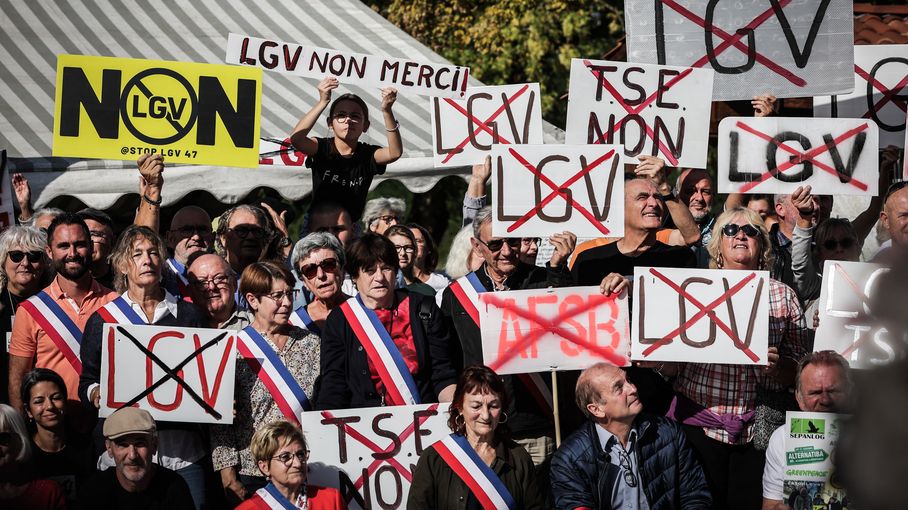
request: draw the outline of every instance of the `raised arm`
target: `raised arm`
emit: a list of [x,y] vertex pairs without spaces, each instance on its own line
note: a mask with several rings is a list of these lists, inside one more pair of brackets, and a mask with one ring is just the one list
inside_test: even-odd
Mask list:
[[290,137],[291,142],[296,149],[307,155],[311,155],[316,153],[318,148],[318,144],[317,140],[308,136],[309,133],[315,125],[322,113],[329,104],[331,99],[332,91],[338,87],[339,83],[337,79],[333,77],[326,77],[319,84],[317,88],[319,92],[319,101],[299,120]]
[[139,191],[141,198],[134,221],[135,225],[145,226],[159,233],[160,223],[160,208],[163,183],[163,175],[164,163],[163,156],[159,154],[152,155],[141,155],[137,161],[137,165],[140,173],[140,180]]
[[688,207],[684,204],[672,193],[672,189],[667,180],[667,170],[664,160],[653,156],[640,155],[639,158],[640,162],[633,171],[637,177],[650,179],[657,188],[677,229],[681,234],[685,243],[690,246],[700,240],[700,231]]
[[486,205],[487,201],[486,192],[486,184],[491,174],[491,156],[486,156],[482,163],[474,164],[471,171],[471,177],[464,197],[463,208],[463,216],[462,225],[467,225],[471,224],[479,210]]
[[387,134],[388,146],[380,149],[375,152],[373,157],[377,164],[389,164],[395,162],[401,157],[403,149],[402,139],[400,133],[400,125],[395,118],[392,109],[392,107],[397,98],[397,90],[391,87],[387,87],[382,90],[382,97],[381,110],[384,124]]
[[33,215],[31,200],[31,191],[29,183],[26,177],[21,173],[14,173],[11,178],[12,188],[20,209],[20,213],[17,219],[20,224],[23,224],[31,219]]

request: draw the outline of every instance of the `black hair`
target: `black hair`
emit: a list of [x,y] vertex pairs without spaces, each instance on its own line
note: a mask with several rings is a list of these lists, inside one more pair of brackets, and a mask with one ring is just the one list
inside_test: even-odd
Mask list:
[[369,122],[368,108],[364,100],[357,95],[350,93],[346,93],[336,98],[331,105],[329,109],[329,119],[333,117],[338,104],[344,100],[353,102],[360,106],[363,116],[364,125]]
[[48,245],[51,246],[53,241],[53,237],[56,229],[60,226],[64,226],[75,225],[81,227],[85,234],[86,238],[90,239],[90,232],[88,227],[83,218],[80,214],[68,212],[64,212],[54,218],[47,228]]
[[112,229],[113,231],[114,225],[112,219],[108,214],[100,210],[92,208],[87,208],[80,210],[77,214],[84,220],[92,220],[100,223]]
[[50,382],[56,384],[65,399],[68,398],[66,385],[61,376],[56,372],[50,369],[44,368],[34,368],[23,376],[22,384],[20,390],[20,395],[23,406],[27,407],[30,397],[30,393],[33,387],[42,382]]
[[399,266],[399,259],[393,243],[384,236],[372,233],[368,233],[353,241],[347,246],[345,255],[347,260],[346,268],[352,279],[358,277],[361,270],[371,268],[380,261],[397,270]]

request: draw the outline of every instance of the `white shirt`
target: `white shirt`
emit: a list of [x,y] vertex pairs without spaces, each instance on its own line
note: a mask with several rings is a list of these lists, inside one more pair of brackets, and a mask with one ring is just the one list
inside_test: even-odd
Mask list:
[[773,500],[783,501],[783,479],[785,458],[784,435],[784,425],[774,431],[771,436],[766,451],[766,458],[762,482],[763,492],[763,498]]

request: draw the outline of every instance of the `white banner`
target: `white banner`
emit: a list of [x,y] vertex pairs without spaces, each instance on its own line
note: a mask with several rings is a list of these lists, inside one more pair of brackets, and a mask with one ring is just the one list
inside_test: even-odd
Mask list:
[[671,361],[730,364],[767,365],[769,312],[769,272],[763,271],[685,269],[636,267],[633,280],[634,308],[632,331],[632,359],[642,361]]
[[313,484],[339,489],[350,509],[402,509],[407,507],[407,501],[412,475],[420,455],[434,443],[452,432],[447,425],[449,403],[424,405],[396,406],[328,411],[317,411],[302,413],[301,424],[311,451],[308,467],[308,481]]
[[543,134],[539,83],[530,83],[487,87],[469,87],[465,99],[430,98],[430,107],[433,132],[433,154],[435,167],[474,165],[481,162],[490,152],[493,144],[543,144]]
[[354,53],[345,50],[327,49],[230,33],[228,38],[226,60],[228,64],[258,67],[266,70],[304,77],[319,79],[330,76],[336,77],[342,84],[379,87],[396,87],[401,93],[441,97],[460,98],[465,95],[470,68],[447,64],[422,62],[389,57]]
[[306,155],[293,147],[289,138],[261,137],[259,144],[259,165],[275,165],[301,167],[304,165]]
[[572,59],[571,69],[565,144],[591,144],[602,143],[623,145],[626,156],[635,157],[641,154],[657,156],[673,167],[706,168],[713,78],[713,70],[592,60]]
[[870,307],[870,299],[877,285],[890,269],[877,264],[826,260],[824,264],[823,278],[819,306],[819,324],[815,338],[814,351],[831,350],[839,353],[848,360],[852,368],[872,368],[894,361],[901,348],[897,338],[892,338],[887,329],[880,324]]
[[879,147],[884,148],[890,145],[904,148],[906,111],[908,110],[908,45],[854,45],[854,89],[851,93],[833,96],[814,96],[814,116],[819,117],[850,118],[872,119],[880,129],[879,140]]
[[708,67],[716,71],[713,101],[748,100],[757,95],[770,93],[780,97],[797,97],[850,92],[853,85],[851,76],[853,64],[853,23],[852,2],[847,0],[790,1],[786,0],[740,0],[736,2],[713,0],[625,0],[625,23],[628,44],[627,61],[689,67]]
[[482,293],[478,295],[483,304],[479,307],[484,364],[501,374],[530,373],[547,371],[582,370],[602,360],[620,366],[629,366],[630,353],[627,303],[626,294],[619,297],[614,295],[607,297],[601,294],[598,287],[570,287]]
[[785,117],[727,117],[720,122],[718,144],[718,193],[790,193],[800,186],[811,185],[813,195],[827,194],[876,196],[878,192],[879,163],[878,144],[878,128],[872,121],[859,119],[790,118]]
[[624,184],[623,151],[620,146],[604,145],[581,145],[577,146],[549,144],[545,145],[496,145],[492,147],[493,235],[503,237],[538,237],[569,231],[581,237],[623,237],[624,219]]
[[100,417],[106,417],[119,408],[132,405],[148,411],[156,421],[231,424],[233,420],[236,343],[235,332],[215,329],[105,324],[102,339]]

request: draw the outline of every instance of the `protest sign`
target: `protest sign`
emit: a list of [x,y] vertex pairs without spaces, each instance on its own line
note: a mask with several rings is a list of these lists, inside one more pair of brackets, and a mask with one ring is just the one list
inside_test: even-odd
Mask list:
[[421,454],[435,442],[452,433],[447,425],[447,405],[435,404],[306,412],[302,414],[301,424],[309,444],[313,446],[308,464],[308,481],[313,485],[338,488],[350,509],[402,509],[407,507],[407,500],[413,472]]
[[11,177],[7,170],[7,159],[6,150],[0,150],[0,232],[13,225],[15,220]]
[[121,407],[134,406],[146,410],[158,421],[231,424],[233,419],[236,332],[213,329],[126,325],[108,323],[104,325],[101,352],[101,395],[99,416],[106,417]]
[[759,365],[767,365],[769,313],[769,275],[768,271],[682,269],[635,267],[633,289],[635,304],[632,328],[632,359],[644,361],[667,361]]
[[792,508],[817,508],[819,500],[823,508],[844,508],[831,505],[833,497],[839,503],[846,497],[845,488],[837,483],[840,479],[834,472],[835,468],[833,461],[836,443],[840,434],[841,415],[829,413],[797,412],[787,411],[784,428],[783,501],[793,502]]
[[74,55],[59,55],[57,63],[53,156],[133,160],[144,154],[161,154],[171,163],[249,167],[257,167],[261,103],[261,70],[243,69],[222,65]]
[[718,177],[720,193],[790,193],[800,186],[810,185],[814,194],[834,194],[876,196],[878,191],[878,128],[872,121],[860,119],[836,119],[769,117],[727,117],[720,122],[718,144]]
[[306,155],[295,148],[291,143],[289,137],[282,138],[266,137],[261,137],[259,148],[259,165],[278,165],[300,167],[304,165]]
[[658,156],[673,167],[706,168],[713,74],[711,70],[605,61],[572,59],[571,69],[565,144],[589,144],[602,143],[623,145],[626,156],[634,157],[640,154]]
[[492,198],[493,219],[492,232],[495,237],[534,237],[570,231],[579,236],[623,236],[624,208],[623,152],[620,146],[604,145],[545,145],[495,145],[492,149],[492,186],[495,191]]
[[853,44],[852,2],[845,0],[825,0],[805,2],[793,2],[789,0],[743,0],[736,2],[713,0],[627,0],[625,4],[625,25],[627,33],[629,62],[712,68],[716,73],[712,99],[717,101],[750,99],[755,96],[768,93],[780,97],[797,97],[850,92],[852,88]]
[[411,94],[455,98],[464,98],[469,74],[469,68],[447,64],[425,62],[382,56],[361,54],[337,49],[328,49],[231,33],[228,37],[226,59],[227,64],[256,67],[266,70],[310,78],[320,79],[331,76],[337,78],[340,83],[383,88],[394,87],[404,94]]
[[480,321],[484,364],[501,374],[507,374],[584,369],[601,360],[619,366],[628,366],[630,357],[627,302],[626,295],[603,296],[598,287],[592,286],[480,293]]
[[464,99],[432,98],[430,107],[433,130],[433,150],[435,167],[472,165],[480,162],[490,153],[492,144],[543,144],[543,135],[539,83],[469,88]]
[[891,145],[904,148],[906,114],[908,107],[908,45],[887,45],[854,45],[854,57],[855,63],[853,72],[854,88],[851,93],[831,96],[819,96],[814,98],[814,117],[853,118],[872,119],[879,128],[879,148]]
[[824,270],[819,305],[819,321],[814,347],[814,351],[831,350],[839,353],[848,360],[852,368],[871,368],[886,364],[896,359],[900,340],[890,335],[888,331],[875,316],[870,306],[870,298],[877,285],[890,269],[877,264],[826,260],[824,264]]

